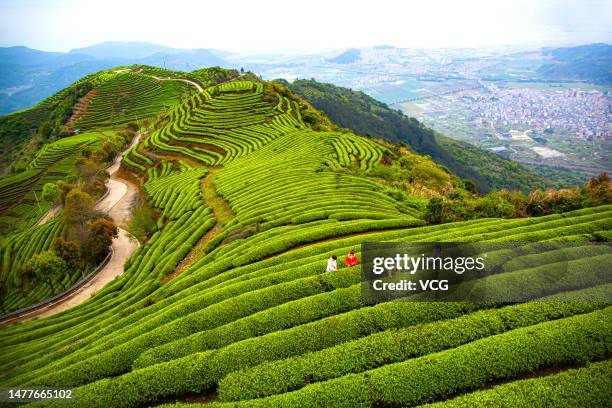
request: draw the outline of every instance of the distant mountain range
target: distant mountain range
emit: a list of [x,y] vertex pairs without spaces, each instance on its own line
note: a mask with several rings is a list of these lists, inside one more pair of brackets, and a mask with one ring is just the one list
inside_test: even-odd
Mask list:
[[328,60],[328,62],[340,64],[347,64],[356,62],[360,60],[361,56],[361,51],[358,49],[352,48],[347,50],[341,54]]
[[607,44],[593,44],[589,45],[565,48],[546,48],[542,50],[542,54],[551,57],[552,61],[548,64],[544,65],[539,69],[539,73],[551,79],[558,80],[583,80],[599,84],[612,84],[612,46]]
[[[513,53],[508,55],[517,62],[519,67],[524,66],[526,61],[528,65],[536,64],[536,68],[533,73],[523,72],[526,76],[525,80],[538,81],[581,81],[603,85],[612,84],[612,45],[599,43],[572,47],[554,48],[545,48],[535,51]],[[327,63],[344,65],[351,64],[356,65],[372,63],[364,59],[364,51],[369,50],[383,51],[378,56],[382,58],[389,57],[388,62],[405,64],[406,60],[392,61],[394,52],[406,50],[389,46],[377,46],[366,48],[350,48],[325,59]],[[462,60],[448,50],[447,57],[457,61]],[[468,56],[472,60],[474,56]]]
[[180,51],[174,48],[158,45],[147,42],[129,42],[109,41],[87,47],[74,49],[68,52],[71,54],[81,54],[100,59],[113,58],[123,58],[127,59],[140,58],[144,58],[154,54],[161,53],[171,54]]
[[[122,42],[112,41],[72,50],[66,53],[40,51],[21,46],[0,48],[0,115],[29,107],[69,85],[85,75],[116,66],[136,64],[144,64],[173,70],[190,71],[204,67],[219,66],[226,68],[243,68],[274,78],[288,72],[288,67],[298,67],[299,77],[313,77],[328,82],[337,82],[332,78],[319,78],[318,73],[327,66],[340,66],[348,70],[361,68],[365,64],[375,67],[382,60],[395,64],[408,65],[421,61],[424,51],[420,49],[405,49],[384,45],[362,48],[351,48],[335,51],[311,52],[304,54],[239,55],[231,52],[213,49],[181,49],[158,45],[147,42]],[[600,84],[612,84],[612,46],[605,44],[593,44],[566,48],[544,48],[536,52],[537,58],[533,59],[533,51],[523,57],[521,53],[509,54],[520,67],[525,61],[535,68],[527,74],[525,80],[544,81],[581,81]],[[441,51],[451,59],[461,59],[470,50],[455,49]],[[499,77],[497,71],[482,76]],[[313,67],[318,67],[320,71],[312,71]],[[497,66],[505,68],[505,62]]]
[[144,64],[175,70],[190,71],[203,67],[215,66],[234,67],[232,63],[225,61],[223,57],[227,52],[217,50],[199,49],[180,49],[162,46],[146,42],[105,42],[88,47],[75,49],[66,53],[41,51],[21,46],[9,47],[0,47],[0,115],[29,107],[71,84],[80,78],[91,73],[121,65]]

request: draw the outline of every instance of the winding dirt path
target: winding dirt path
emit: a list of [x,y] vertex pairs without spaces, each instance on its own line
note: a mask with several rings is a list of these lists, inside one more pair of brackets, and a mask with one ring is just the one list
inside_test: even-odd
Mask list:
[[197,83],[193,81],[181,78],[162,78],[154,76],[152,76],[154,79],[162,81],[171,80],[180,81],[185,82],[191,84],[197,88],[199,92],[202,92],[203,90],[202,86]]
[[127,231],[119,228],[118,238],[114,239],[112,245],[112,254],[110,259],[106,265],[87,283],[76,291],[58,300],[58,301],[30,312],[15,319],[11,322],[22,321],[28,321],[34,317],[41,318],[54,315],[73,307],[91,298],[107,284],[115,278],[123,273],[123,265],[125,261],[138,247],[138,243],[132,239]]
[[[25,322],[35,317],[40,318],[50,316],[61,312],[79,304],[92,297],[108,283],[124,272],[123,265],[136,249],[139,244],[128,232],[119,227],[118,236],[111,244],[112,252],[110,260],[92,279],[79,289],[54,302],[2,322],[4,324],[11,324],[17,322]],[[137,188],[129,181],[120,179],[115,176],[120,167],[123,154],[119,154],[118,159],[106,170],[112,175],[106,184],[108,192],[96,205],[96,209],[109,213],[117,225],[124,225],[129,218],[132,204],[137,193]],[[57,209],[52,209],[41,220],[52,218]],[[137,134],[128,149],[138,142],[141,134]]]
[[55,205],[55,206],[48,210],[45,214],[36,224],[36,226],[42,225],[49,221],[50,220],[56,215],[60,208],[60,206],[59,205]]

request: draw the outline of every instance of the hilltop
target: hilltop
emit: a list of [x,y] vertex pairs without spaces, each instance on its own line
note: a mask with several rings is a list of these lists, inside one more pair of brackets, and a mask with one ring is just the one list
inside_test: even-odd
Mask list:
[[[68,135],[72,131],[116,126],[133,120],[149,118],[155,115],[159,110],[172,105],[190,90],[190,86],[184,82],[161,81],[162,78],[182,77],[206,86],[223,78],[231,78],[237,76],[237,71],[218,68],[194,71],[190,73],[186,73],[141,65],[128,68],[118,67],[85,76],[77,81],[31,108],[0,117],[0,136],[4,142],[1,149],[0,173],[6,173],[12,165],[14,171],[21,171],[33,157],[32,156],[43,143]],[[98,97],[88,113],[91,119],[79,121],[81,111],[94,95]],[[116,75],[118,70],[126,74],[115,81],[106,81]],[[133,74],[137,71],[143,75]],[[98,116],[93,113],[99,111]]]

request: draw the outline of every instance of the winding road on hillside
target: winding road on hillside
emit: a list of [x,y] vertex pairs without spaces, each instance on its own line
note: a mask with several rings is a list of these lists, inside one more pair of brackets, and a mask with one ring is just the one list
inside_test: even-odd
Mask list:
[[[92,297],[108,283],[124,272],[123,265],[136,249],[139,244],[135,239],[131,238],[128,232],[119,227],[118,237],[112,241],[112,253],[110,259],[90,281],[75,291],[51,303],[3,321],[4,324],[27,321],[35,317],[40,318],[50,316],[61,312],[79,304]],[[119,154],[118,158],[107,170],[111,176],[107,183],[107,193],[96,205],[96,209],[109,213],[117,225],[124,225],[129,219],[132,201],[137,193],[137,189],[131,182],[117,178],[116,174],[120,167],[123,156]],[[42,218],[40,223],[43,224],[53,217],[59,208],[54,207]],[[127,149],[139,141],[140,135],[138,134]]]
[[202,86],[195,82],[187,79],[179,78],[162,78],[154,76],[151,76],[155,79],[161,81],[165,81],[169,80],[180,81],[185,82],[191,84],[197,88],[199,92],[202,92],[203,90]]
[[[24,322],[36,317],[40,318],[57,314],[81,303],[92,297],[108,283],[124,272],[124,263],[129,258],[139,245],[135,239],[131,238],[129,233],[120,227],[130,219],[132,203],[138,191],[137,187],[127,180],[119,179],[116,174],[120,167],[123,157],[122,152],[115,161],[107,170],[112,177],[106,183],[107,193],[96,205],[96,209],[108,213],[118,227],[118,237],[113,240],[111,257],[108,261],[93,278],[80,288],[53,302],[3,321],[2,324],[11,324],[17,322]],[[41,225],[47,222],[55,216],[59,210],[59,206],[54,206],[40,219],[36,225]],[[163,81],[170,80],[186,82],[196,87],[199,92],[203,91],[202,86],[191,80],[180,78],[163,78],[152,76],[156,80]],[[126,151],[140,141],[141,131],[132,141],[125,151]],[[219,228],[215,228],[213,236],[219,233]],[[129,69],[114,71],[119,72],[129,71]],[[183,263],[181,270],[189,263]]]

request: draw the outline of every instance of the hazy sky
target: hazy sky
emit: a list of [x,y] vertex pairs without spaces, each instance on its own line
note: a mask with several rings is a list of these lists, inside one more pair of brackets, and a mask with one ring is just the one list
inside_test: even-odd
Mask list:
[[505,45],[511,44],[558,45],[594,42],[612,42],[612,0],[428,0],[418,1],[396,0],[307,0],[303,1],[259,0],[192,1],[188,0],[155,1],[109,0],[97,1],[75,0],[0,0],[0,46],[21,45],[44,50],[63,51],[109,40],[130,41],[145,41],[181,48],[213,48],[244,52],[296,49],[319,49],[384,44],[405,47],[439,47]]

